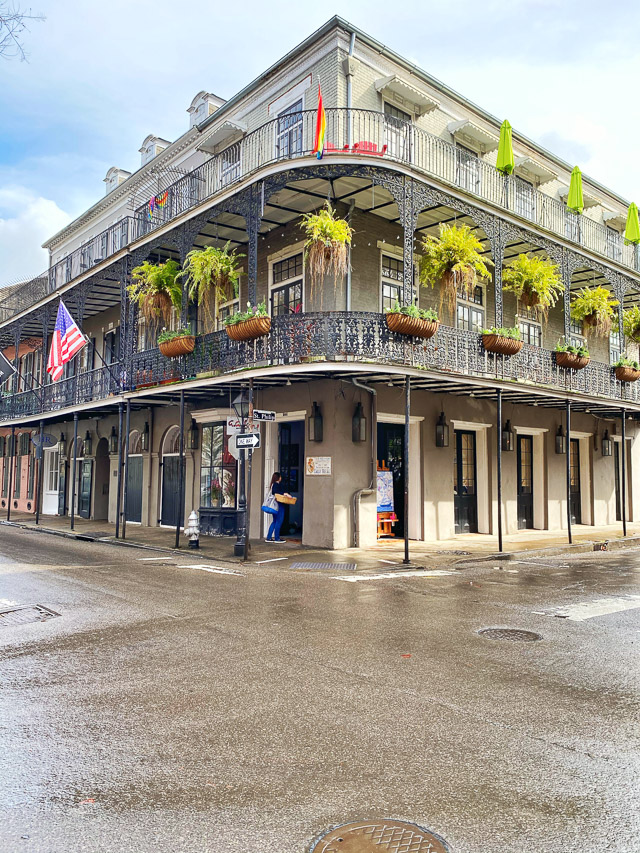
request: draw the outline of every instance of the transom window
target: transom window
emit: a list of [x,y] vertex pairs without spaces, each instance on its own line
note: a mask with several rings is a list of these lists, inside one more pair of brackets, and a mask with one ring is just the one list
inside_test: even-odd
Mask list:
[[201,507],[224,508],[236,508],[236,482],[237,462],[228,450],[228,438],[224,423],[205,424],[203,428],[200,490],[200,503]]
[[276,316],[301,312],[303,303],[303,256],[301,252],[272,264],[272,280],[273,284],[270,295],[271,309],[271,315]]
[[476,285],[472,292],[468,296],[463,292],[458,292],[456,311],[456,322],[459,329],[476,332],[481,332],[485,325],[484,294],[484,288],[480,285]]
[[542,343],[542,332],[540,323],[529,319],[520,319],[519,326],[521,337],[523,343],[535,346],[540,347]]

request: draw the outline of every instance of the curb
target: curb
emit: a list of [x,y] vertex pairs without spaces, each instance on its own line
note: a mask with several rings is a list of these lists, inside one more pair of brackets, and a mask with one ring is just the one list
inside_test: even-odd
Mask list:
[[596,552],[596,545],[606,545],[605,551],[612,551],[640,545],[640,536],[633,536],[625,538],[619,538],[611,540],[593,540],[560,546],[550,546],[546,548],[506,552],[500,552],[476,557],[470,556],[460,560],[456,560],[454,564],[473,562],[504,561],[516,561],[525,557],[548,557]]

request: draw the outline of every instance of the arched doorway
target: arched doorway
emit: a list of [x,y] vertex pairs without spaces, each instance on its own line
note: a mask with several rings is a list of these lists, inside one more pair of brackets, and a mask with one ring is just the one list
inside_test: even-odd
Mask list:
[[167,431],[162,442],[162,469],[161,516],[160,521],[161,525],[175,527],[178,523],[180,511],[179,504],[180,482],[180,457],[179,453],[180,431],[178,426],[172,426]]
[[95,459],[95,477],[94,518],[98,520],[108,519],[110,473],[109,452],[108,440],[104,437],[99,440],[96,450]]
[[128,458],[128,463],[126,485],[127,490],[126,513],[125,517],[128,522],[141,523],[142,519],[142,485],[143,475],[142,438],[139,430],[134,429],[129,433]]

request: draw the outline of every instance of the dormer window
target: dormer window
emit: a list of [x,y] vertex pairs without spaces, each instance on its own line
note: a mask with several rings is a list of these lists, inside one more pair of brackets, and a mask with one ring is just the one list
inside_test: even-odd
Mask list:
[[108,171],[104,179],[103,179],[106,186],[105,194],[107,195],[115,189],[129,177],[132,173],[125,170],[112,167]]
[[190,116],[190,128],[199,124],[211,115],[225,103],[225,100],[211,93],[201,91],[195,96],[187,110]]
[[141,165],[144,166],[153,159],[170,145],[169,141],[150,135],[149,134],[144,141],[139,151],[141,154]]

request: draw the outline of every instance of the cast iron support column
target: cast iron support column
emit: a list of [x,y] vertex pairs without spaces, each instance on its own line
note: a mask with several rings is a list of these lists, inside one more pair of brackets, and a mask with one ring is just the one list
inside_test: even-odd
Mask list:
[[[253,448],[249,448],[247,480],[246,515],[243,560],[247,562],[250,549],[250,519],[251,497],[252,469],[252,464]],[[249,380],[249,423],[253,424],[253,402],[254,398],[253,379]]]
[[125,425],[124,448],[124,462],[123,477],[124,481],[123,492],[123,504],[122,527],[122,538],[126,539],[127,502],[128,500],[128,475],[129,453],[130,416],[130,401],[127,400],[125,406]]
[[116,525],[115,536],[117,540],[120,535],[120,521],[122,489],[123,448],[123,403],[118,403],[118,452],[117,475],[116,513]]
[[621,511],[623,531],[623,536],[627,536],[626,503],[626,413],[624,407],[621,410],[621,496]]
[[11,442],[11,449],[8,485],[7,500],[7,521],[10,521],[12,495],[13,487],[13,473],[15,461],[15,425],[11,427],[11,434],[10,438]]
[[502,280],[502,270],[506,238],[502,232],[502,226],[499,219],[495,226],[493,234],[490,239],[490,243],[494,264],[494,293],[495,315],[495,326],[499,328],[503,326],[503,303]]
[[566,403],[566,487],[567,513],[568,535],[568,543],[572,545],[572,529],[571,506],[571,440],[570,436],[571,422],[571,404],[569,400]]
[[[252,306],[257,305],[257,273],[258,251],[258,235],[262,212],[262,195],[258,196],[258,187],[252,185],[250,192],[249,209],[246,223],[248,238],[248,255],[247,259],[248,279],[248,292],[247,297]],[[264,184],[261,187],[261,195],[264,191]]]
[[179,480],[178,503],[175,539],[175,549],[179,548],[180,544],[180,531],[184,518],[185,510],[184,505],[185,501],[184,494],[185,467],[184,446],[184,425],[185,403],[184,390],[180,391],[180,423],[179,446]]
[[497,457],[497,521],[498,547],[499,553],[503,551],[502,507],[502,443],[501,439],[502,409],[502,392],[499,388],[497,391],[497,418],[496,429],[497,437],[496,441]]
[[73,455],[72,460],[71,483],[71,506],[70,511],[71,525],[71,530],[74,530],[75,518],[75,504],[76,482],[77,450],[78,428],[78,413],[74,411],[74,416]]
[[48,341],[49,313],[49,307],[47,304],[42,312],[42,326],[43,330],[42,339],[41,362],[40,379],[42,392],[41,399],[41,410],[45,412],[45,387],[47,383],[46,363],[48,355],[47,345]]
[[409,484],[410,468],[409,463],[410,441],[410,378],[407,374],[405,381],[405,414],[404,437],[404,457],[403,461],[404,469],[404,555],[403,564],[410,564],[409,549]]
[[36,497],[35,504],[36,508],[35,517],[35,524],[38,525],[40,516],[40,509],[42,494],[43,460],[44,458],[43,445],[44,423],[41,419],[39,427],[39,443],[37,457],[38,462],[36,480]]

